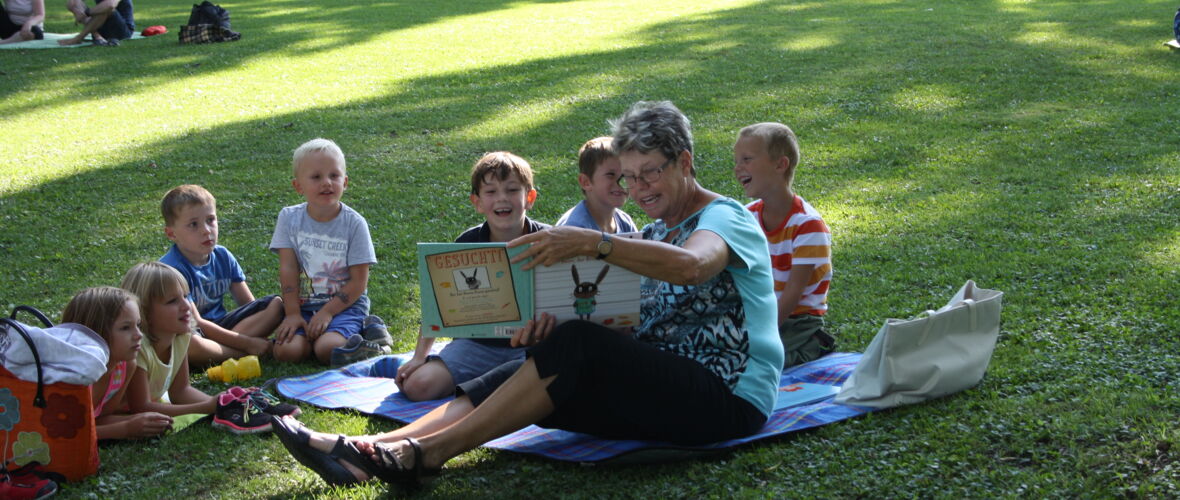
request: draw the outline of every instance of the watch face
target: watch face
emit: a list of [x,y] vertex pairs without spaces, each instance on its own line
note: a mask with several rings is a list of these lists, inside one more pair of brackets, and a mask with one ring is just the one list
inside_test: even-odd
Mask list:
[[610,253],[613,247],[612,242],[605,240],[599,242],[597,246],[597,250],[600,255],[604,256]]

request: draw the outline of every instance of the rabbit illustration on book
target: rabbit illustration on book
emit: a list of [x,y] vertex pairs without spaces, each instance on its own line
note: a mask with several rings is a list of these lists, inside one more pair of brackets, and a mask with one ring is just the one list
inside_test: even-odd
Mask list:
[[596,300],[593,298],[599,293],[598,286],[605,277],[610,267],[606,264],[598,274],[595,282],[581,282],[576,264],[570,266],[571,267],[572,278],[575,284],[575,288],[573,294],[575,298],[573,306],[580,319],[589,320],[591,315],[595,312],[596,306]]
[[474,290],[480,288],[481,282],[478,277],[478,268],[473,269],[473,273],[471,276],[467,276],[462,270],[458,270],[460,274],[464,279],[469,290]]

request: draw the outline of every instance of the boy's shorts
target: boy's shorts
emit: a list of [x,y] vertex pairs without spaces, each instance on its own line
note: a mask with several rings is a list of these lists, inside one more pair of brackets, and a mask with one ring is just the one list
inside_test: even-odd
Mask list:
[[438,359],[443,361],[451,375],[455,385],[459,385],[482,375],[505,363],[524,359],[526,347],[499,347],[482,344],[469,339],[459,338],[452,341],[436,355],[428,356],[427,361]]
[[269,295],[261,298],[256,299],[229,312],[219,320],[215,321],[217,325],[230,330],[244,319],[249,317],[266,309],[269,305],[278,295]]
[[822,316],[799,314],[790,317],[779,326],[780,338],[783,344],[786,357],[784,367],[789,367],[817,359],[835,350],[835,339],[824,330],[824,321]]
[[[324,332],[336,332],[347,339],[362,332],[364,319],[368,316],[369,302],[367,296],[363,295],[355,303],[334,316]],[[314,306],[301,308],[302,318],[309,322],[314,315],[324,304],[319,304]],[[305,337],[306,332],[301,328],[294,333]]]

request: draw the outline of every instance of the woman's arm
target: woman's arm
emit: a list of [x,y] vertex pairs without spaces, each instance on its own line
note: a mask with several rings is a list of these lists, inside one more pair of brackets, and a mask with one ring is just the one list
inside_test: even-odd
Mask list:
[[32,3],[32,12],[28,19],[23,24],[21,29],[22,35],[32,38],[33,35],[31,30],[35,26],[39,25],[44,21],[45,13],[44,0],[34,0]]
[[[614,265],[618,265],[645,276],[678,285],[694,285],[706,281],[722,271],[730,261],[729,247],[720,236],[710,231],[695,231],[681,247],[658,241],[642,240],[616,237],[611,239],[613,249],[604,261]],[[509,248],[531,243],[531,247],[516,256],[513,263],[532,258],[523,268],[527,269],[540,265],[548,266],[565,259],[580,256],[598,256],[597,246],[602,237],[600,232],[571,226],[560,226],[522,236],[508,243]]]

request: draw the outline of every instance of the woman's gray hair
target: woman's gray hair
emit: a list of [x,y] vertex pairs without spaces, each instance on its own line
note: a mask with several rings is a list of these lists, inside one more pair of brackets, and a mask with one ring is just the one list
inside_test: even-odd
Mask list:
[[617,155],[632,150],[643,154],[657,149],[668,159],[676,158],[683,150],[692,153],[693,141],[689,119],[674,105],[669,101],[638,101],[618,119],[609,121],[613,137],[612,147]]
[[292,169],[295,176],[298,176],[298,169],[301,161],[307,156],[313,153],[322,153],[334,159],[342,171],[346,171],[346,163],[344,155],[340,147],[334,142],[328,139],[320,138],[315,138],[299,146],[293,153]]

